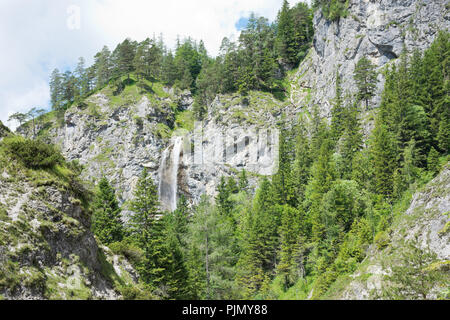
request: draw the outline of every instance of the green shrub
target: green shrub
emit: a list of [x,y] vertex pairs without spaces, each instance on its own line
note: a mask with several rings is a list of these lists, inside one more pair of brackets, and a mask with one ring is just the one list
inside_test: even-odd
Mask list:
[[136,265],[140,263],[143,257],[143,251],[129,240],[126,239],[120,242],[115,242],[110,244],[109,247],[115,254],[122,255],[128,259],[133,265]]
[[134,119],[134,121],[139,128],[142,128],[143,126],[143,119],[141,117],[137,116],[136,116],[132,119]]
[[10,130],[5,126],[4,126],[2,122],[0,120],[0,138],[4,136],[6,136],[10,134]]
[[119,288],[123,300],[154,300],[155,298],[151,293],[150,289],[145,287],[141,288],[141,286],[123,286]]
[[34,169],[39,169],[52,168],[58,164],[63,163],[64,159],[60,152],[52,145],[43,142],[39,140],[32,140],[16,136],[5,138],[2,142],[2,144],[7,151],[15,158],[29,168]]
[[340,17],[347,17],[348,13],[348,4],[349,6],[348,0],[317,0],[315,6],[320,6],[321,9],[324,16],[329,20],[334,21],[339,20]]
[[158,137],[162,139],[169,139],[171,135],[172,132],[168,126],[162,123],[157,123],[156,127],[154,128],[153,133]]
[[388,246],[390,242],[390,240],[388,234],[384,231],[380,231],[382,232],[379,232],[375,235],[374,242],[378,249],[381,250]]
[[0,289],[4,290],[7,289],[13,291],[20,285],[19,272],[19,267],[18,263],[15,263],[11,261],[7,261],[2,265],[0,265]]

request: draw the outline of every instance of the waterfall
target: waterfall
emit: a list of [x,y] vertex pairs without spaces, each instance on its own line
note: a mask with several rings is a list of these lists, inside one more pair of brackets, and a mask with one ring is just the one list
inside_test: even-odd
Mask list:
[[164,151],[161,157],[161,162],[159,170],[159,184],[158,193],[161,204],[163,210],[174,211],[177,206],[178,175],[178,171],[180,159],[183,137],[179,136],[172,138],[171,142],[168,147]]

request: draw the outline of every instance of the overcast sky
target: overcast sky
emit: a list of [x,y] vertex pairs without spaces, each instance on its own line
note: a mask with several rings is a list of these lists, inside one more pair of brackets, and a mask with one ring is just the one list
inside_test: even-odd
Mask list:
[[[155,34],[163,33],[166,44],[172,48],[178,35],[182,38],[189,36],[197,40],[203,40],[210,54],[217,54],[222,38],[226,36],[236,39],[238,32],[238,21],[249,16],[250,11],[274,21],[283,0],[121,0],[0,0],[0,119],[4,124],[14,127],[14,123],[7,123],[8,116],[15,112],[24,112],[34,107],[49,108],[49,90],[48,81],[51,71],[56,68],[63,72],[68,69],[72,70],[80,56],[85,57],[88,65],[92,63],[93,57],[105,44],[112,49],[127,37],[140,41]],[[291,6],[300,0],[290,0]]]

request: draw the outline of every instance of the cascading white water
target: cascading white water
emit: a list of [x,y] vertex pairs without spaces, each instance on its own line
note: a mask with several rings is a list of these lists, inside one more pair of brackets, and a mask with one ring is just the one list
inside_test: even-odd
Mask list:
[[177,204],[178,177],[178,173],[183,137],[178,136],[173,138],[172,139],[170,145],[163,153],[161,159],[161,163],[159,171],[159,187],[158,191],[159,197],[163,210],[173,211],[176,210]]

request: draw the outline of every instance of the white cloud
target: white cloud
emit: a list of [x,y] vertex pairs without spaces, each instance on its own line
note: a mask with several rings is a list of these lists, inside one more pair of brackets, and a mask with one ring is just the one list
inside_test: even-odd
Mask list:
[[[217,54],[222,38],[237,36],[235,25],[239,18],[247,16],[252,12],[274,20],[283,0],[191,0],[187,1],[177,0],[65,0],[55,1],[37,0],[33,1],[23,0],[2,0],[0,4],[0,66],[0,119],[5,123],[9,115],[17,111],[24,111],[36,106],[48,107],[49,99],[48,76],[56,66],[61,70],[74,67],[79,56],[85,57],[88,63],[92,63],[92,57],[106,44],[112,49],[127,36],[137,41],[163,33],[165,42],[173,48],[178,34],[181,38],[189,36],[198,40],[203,40],[210,54]],[[78,6],[80,10],[80,29],[69,29],[67,20],[73,17],[67,11],[70,6]],[[71,19],[72,26],[75,20]]]

